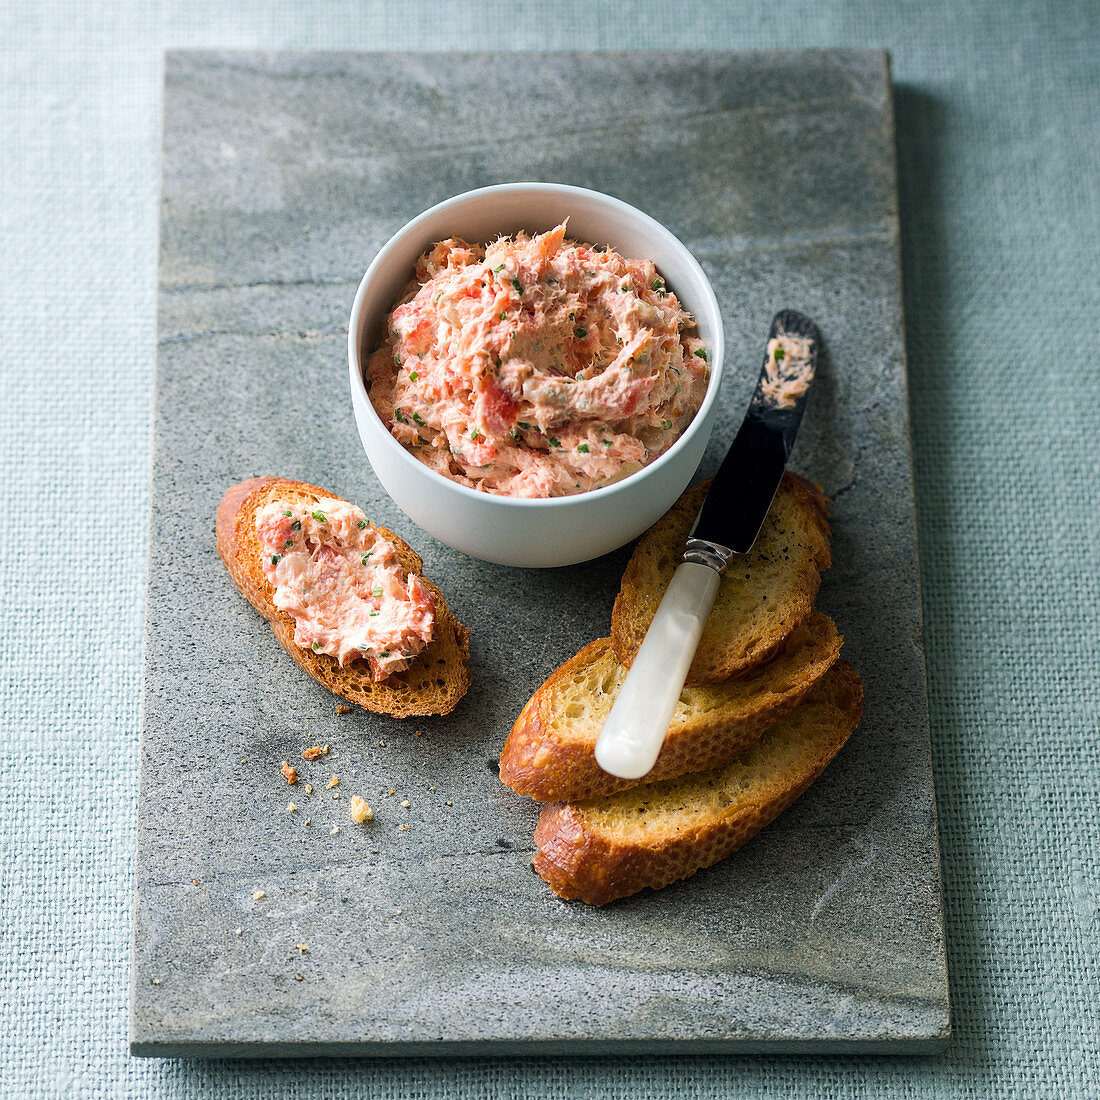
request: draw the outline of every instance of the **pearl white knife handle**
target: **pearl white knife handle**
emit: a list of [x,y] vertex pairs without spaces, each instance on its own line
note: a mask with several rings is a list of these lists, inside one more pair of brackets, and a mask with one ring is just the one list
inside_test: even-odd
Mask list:
[[648,774],[657,759],[699,641],[713,605],[722,578],[716,569],[690,561],[678,566],[599,735],[595,749],[596,761],[604,771],[622,778],[636,779]]

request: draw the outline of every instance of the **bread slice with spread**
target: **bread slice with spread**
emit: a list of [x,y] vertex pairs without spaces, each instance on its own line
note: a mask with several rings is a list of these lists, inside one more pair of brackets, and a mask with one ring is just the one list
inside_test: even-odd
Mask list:
[[[688,684],[715,684],[742,675],[771,658],[798,625],[811,614],[819,587],[821,572],[831,564],[826,499],[819,488],[789,470],[784,475],[755,544],[747,554],[736,556],[727,569],[686,680]],[[671,579],[709,485],[707,481],[686,491],[666,514],[642,537],[628,564],[613,609],[611,642],[619,662],[629,668]]]
[[[639,781],[619,778],[601,770],[593,755],[596,741],[627,673],[617,661],[607,638],[594,641],[554,672],[525,705],[506,741],[500,760],[500,779],[516,791],[540,801],[568,801],[606,795],[635,786]],[[831,619],[816,611],[789,636],[778,656],[740,679],[714,685],[686,686],[682,692],[657,761],[646,780],[654,781],[708,768],[740,752],[800,703],[838,658],[843,641]]]
[[712,769],[638,786],[603,799],[551,803],[543,808],[535,834],[534,867],[560,897],[601,905],[644,889],[664,887],[728,856],[773,820],[808,788],[842,747],[860,720],[863,694],[860,678],[846,661],[838,661],[805,700],[737,757]]
[[469,687],[469,631],[457,620],[438,588],[420,576],[424,565],[418,555],[394,533],[371,524],[356,507],[314,485],[277,477],[258,477],[230,487],[216,511],[216,548],[239,590],[270,624],[283,649],[313,678],[339,696],[372,712],[398,717],[446,714],[452,711]]

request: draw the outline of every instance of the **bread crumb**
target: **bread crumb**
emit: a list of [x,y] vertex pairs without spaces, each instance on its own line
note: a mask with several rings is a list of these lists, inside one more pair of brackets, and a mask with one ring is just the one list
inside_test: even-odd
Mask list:
[[428,789],[429,792],[434,792],[435,790],[434,786],[429,786]]
[[243,928],[239,926],[235,931],[236,936],[241,936],[243,933]]
[[400,829],[407,830],[411,828],[411,826],[410,825],[406,823],[399,826]]
[[334,774],[331,778],[326,785],[325,789],[330,790],[335,787],[339,785],[339,777]]
[[281,764],[281,771],[289,786],[299,782],[299,777],[294,767],[289,764],[289,762],[284,760]]
[[448,806],[452,806],[453,805],[452,801],[448,800],[445,804]]
[[254,900],[259,900],[263,899],[266,895],[265,891],[261,889],[254,892],[252,896]]
[[311,818],[306,818],[304,824],[308,826],[311,825]]
[[390,790],[386,793],[388,797],[392,797],[394,795],[395,791],[394,790]]
[[286,811],[288,813],[292,813],[297,812],[298,806],[292,801],[287,804]]
[[412,805],[409,800],[405,799],[400,804],[403,808],[408,808]]
[[247,764],[247,758],[243,758],[241,761],[242,766],[243,765]]
[[339,833],[339,827],[334,824],[330,830],[330,835],[335,835]]
[[198,884],[198,881],[195,879],[192,880],[192,885],[195,886],[199,885]]
[[294,974],[294,979],[297,981],[303,981],[303,975],[298,973]]
[[306,794],[313,794],[313,788],[312,784],[306,784],[305,788]]
[[323,747],[323,752],[326,756],[329,753],[330,747],[328,743],[326,743]]
[[418,730],[413,734],[417,737],[423,736],[422,735],[422,731]]
[[322,747],[318,745],[305,749],[302,753],[302,758],[308,761],[315,761],[322,753]]
[[395,915],[399,915],[398,916],[403,914],[403,909],[398,909],[395,911]]
[[336,713],[341,715],[349,713],[351,708],[346,705],[337,704],[336,707]]
[[300,954],[309,953],[309,947],[304,943],[300,943],[296,945],[296,947]]
[[373,820],[374,815],[372,809],[363,798],[357,795],[353,795],[350,802],[350,815],[353,820],[359,823],[367,822]]

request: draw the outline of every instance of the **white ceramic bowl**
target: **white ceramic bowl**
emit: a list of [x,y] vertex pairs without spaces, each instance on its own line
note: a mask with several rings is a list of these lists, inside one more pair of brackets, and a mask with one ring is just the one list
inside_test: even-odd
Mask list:
[[[358,430],[371,465],[388,494],[419,527],[450,546],[480,559],[512,566],[549,567],[569,565],[607,553],[634,538],[659,518],[688,484],[701,459],[712,429],[724,357],[724,343],[718,303],[707,277],[686,247],[653,218],[615,198],[590,190],[546,183],[518,183],[488,187],[464,193],[430,208],[404,226],[381,249],[365,273],[354,300],[349,325],[349,364],[352,401]],[[362,377],[365,359],[381,340],[387,315],[411,277],[419,254],[436,242],[454,235],[476,243],[521,230],[532,233],[549,230],[567,218],[570,238],[611,246],[628,258],[651,258],[669,286],[696,320],[699,335],[709,352],[710,381],[700,410],[675,445],[648,466],[617,483],[572,496],[547,499],[518,499],[483,493],[458,484],[429,469],[394,439],[374,411]]]

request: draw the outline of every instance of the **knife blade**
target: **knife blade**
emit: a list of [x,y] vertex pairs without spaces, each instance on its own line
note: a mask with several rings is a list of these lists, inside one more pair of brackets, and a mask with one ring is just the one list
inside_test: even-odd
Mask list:
[[795,310],[777,312],[769,331],[763,365],[745,418],[714,479],[690,533],[684,553],[598,737],[594,755],[601,769],[623,778],[641,778],[650,771],[656,761],[726,567],[735,555],[747,553],[754,543],[776,493],[802,419],[811,383],[816,373],[820,336],[812,320]]

